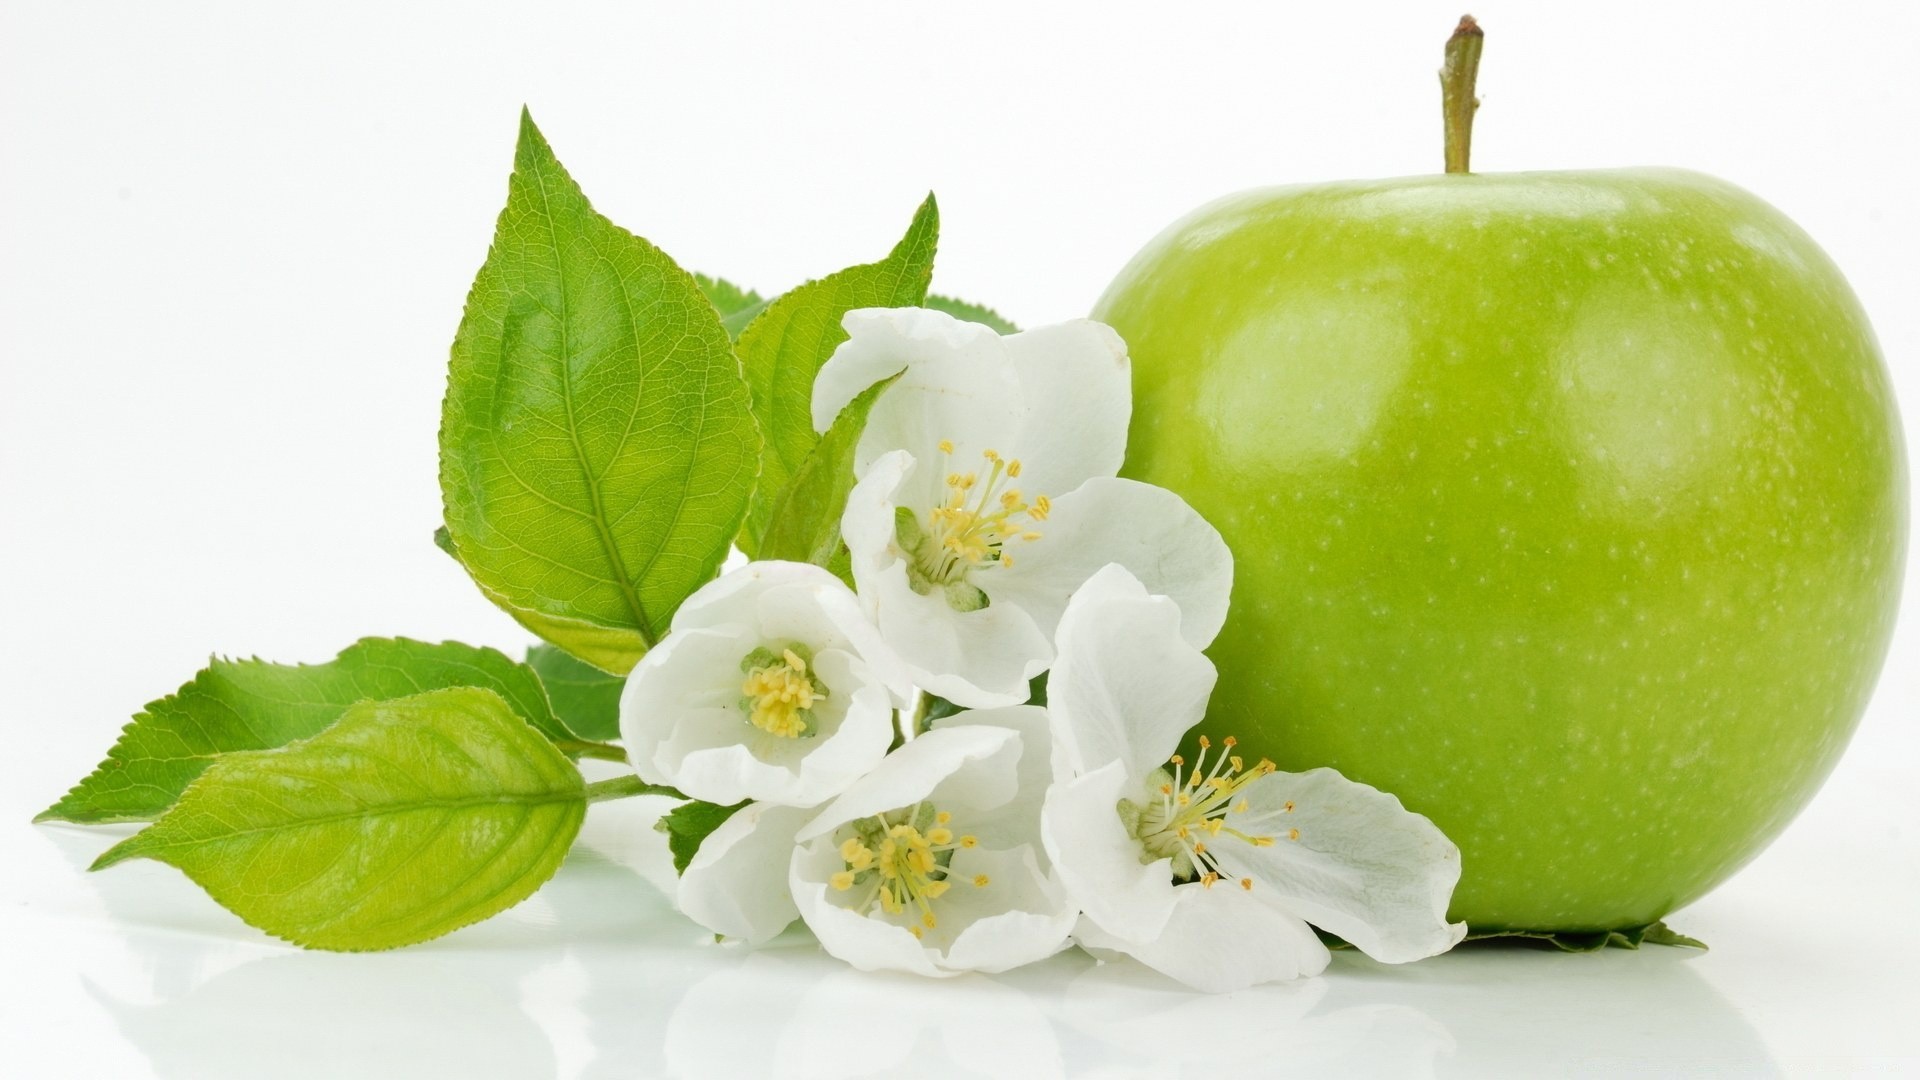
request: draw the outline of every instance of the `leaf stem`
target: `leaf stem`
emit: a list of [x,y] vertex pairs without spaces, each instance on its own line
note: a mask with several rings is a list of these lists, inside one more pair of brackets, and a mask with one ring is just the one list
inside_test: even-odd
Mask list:
[[688,798],[676,789],[665,785],[648,784],[636,776],[622,776],[587,784],[585,789],[587,802],[593,803],[644,795],[664,795],[683,800]]
[[1472,15],[1464,15],[1445,46],[1443,66],[1439,73],[1443,94],[1443,115],[1445,135],[1445,171],[1450,174],[1469,172],[1472,126],[1479,103],[1474,92],[1482,52],[1484,33]]

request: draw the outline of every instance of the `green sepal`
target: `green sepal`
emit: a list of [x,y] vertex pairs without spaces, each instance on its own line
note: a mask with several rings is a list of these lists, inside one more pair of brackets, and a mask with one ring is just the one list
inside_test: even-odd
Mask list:
[[734,814],[747,805],[745,801],[725,806],[697,800],[685,803],[668,812],[655,822],[654,829],[666,835],[676,873],[684,873],[703,841]]
[[530,895],[556,871],[581,826],[586,806],[585,786],[576,768],[494,691],[476,687],[456,687],[352,706],[324,733],[276,749],[228,754],[211,764],[158,822],[108,850],[91,867],[97,871],[131,858],[151,858],[180,868],[216,901],[252,926],[303,947],[351,951],[387,949],[425,941],[493,915]]

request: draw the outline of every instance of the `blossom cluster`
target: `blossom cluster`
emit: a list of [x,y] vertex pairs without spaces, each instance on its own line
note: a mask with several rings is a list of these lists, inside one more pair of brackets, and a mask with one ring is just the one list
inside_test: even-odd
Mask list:
[[1118,477],[1132,410],[1126,346],[1109,327],[1083,320],[1006,336],[928,309],[852,311],[845,341],[818,373],[811,398],[814,426],[823,432],[852,400],[883,381],[854,454],[855,483],[840,519],[852,583],[808,563],[754,561],[713,581],[680,607],[669,634],[634,668],[621,701],[622,734],[639,777],[733,812],[703,840],[679,880],[677,907],[716,934],[758,945],[801,919],[828,952],[859,968],[936,976],[1009,970],[1077,944],[1097,955],[1125,954],[1195,988],[1214,992],[1320,972],[1329,956],[1315,926],[1390,964],[1448,950],[1466,929],[1445,919],[1460,853],[1433,824],[1386,794],[1324,768],[1289,774],[1232,738],[1197,735],[1216,676],[1205,650],[1227,618],[1233,559],[1218,533],[1174,492]]

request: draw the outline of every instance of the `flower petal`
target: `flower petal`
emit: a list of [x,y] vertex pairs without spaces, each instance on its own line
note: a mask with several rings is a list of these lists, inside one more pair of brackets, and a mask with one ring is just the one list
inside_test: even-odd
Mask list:
[[1001,337],[984,328],[924,309],[874,309],[850,312],[842,322],[850,336],[816,377],[813,405],[815,429],[822,430],[862,390],[897,373],[899,377],[875,402],[855,454],[856,475],[889,451],[904,449],[929,460],[943,440],[953,443],[953,458],[938,464],[941,473],[985,467],[982,456],[989,449],[1025,465],[1018,487],[1056,497],[1092,478],[1114,476],[1123,459],[1131,407],[1130,369],[1124,344],[1110,327],[1084,319]]
[[841,320],[848,337],[827,360],[816,375],[810,404],[815,432],[824,433],[847,404],[873,384],[906,371],[915,383],[959,383],[984,364],[994,363],[1002,350],[998,333],[980,324],[959,320],[942,312],[921,308],[876,308],[851,310]]
[[1217,676],[1213,664],[1181,635],[1183,613],[1168,596],[1152,596],[1126,568],[1112,563],[1095,573],[1070,600],[1056,632],[1057,657],[1048,679],[1049,710],[1063,762],[1072,772],[1086,772],[1114,761],[1123,763],[1128,780],[1137,784],[1166,762],[1184,734],[1202,719]]
[[1113,478],[1124,459],[1132,402],[1130,365],[1125,344],[1110,326],[1084,318],[1006,336],[1002,343],[1021,388],[1022,408],[1020,430],[994,449],[1022,460],[1024,468],[1018,486],[1032,494],[1045,494],[1056,499],[1093,478]]
[[744,624],[725,624],[670,633],[640,659],[623,686],[620,702],[621,735],[639,777],[651,784],[674,784],[674,762],[658,760],[661,747],[673,738],[690,715],[701,715],[734,705],[724,691],[730,678],[737,688],[739,659],[754,647],[753,636]]
[[789,561],[765,560],[745,564],[704,585],[685,600],[675,612],[672,622],[673,630],[701,628],[736,622],[758,623],[754,614],[760,596],[773,589],[795,585],[845,589],[844,584],[823,568],[809,564]]
[[912,456],[900,450],[877,460],[851,491],[842,524],[860,599],[887,646],[916,683],[930,692],[967,707],[987,707],[1020,703],[1028,699],[1030,678],[1045,670],[1053,655],[1050,641],[1018,605],[992,605],[965,613],[954,609],[940,593],[917,594],[908,583],[905,561],[894,542],[894,516],[899,491],[916,467]]
[[1015,795],[991,810],[970,815],[964,827],[988,847],[1010,849],[1022,843],[1037,842],[1039,815],[1044,796],[1050,785],[1064,776],[1056,761],[1048,711],[1040,706],[1020,705],[964,711],[935,722],[934,730],[950,730],[973,726],[1009,728],[1020,734],[1021,750],[1016,772]]
[[1234,817],[1233,825],[1246,833],[1276,837],[1271,846],[1220,843],[1210,849],[1226,867],[1243,867],[1261,892],[1293,914],[1348,941],[1374,959],[1389,963],[1409,962],[1446,951],[1463,938],[1466,924],[1446,922],[1447,907],[1460,873],[1460,852],[1428,818],[1405,810],[1397,798],[1324,768],[1298,774],[1277,772],[1252,782],[1244,791],[1250,809]]
[[1129,939],[1108,933],[1097,925],[1081,927],[1083,944],[1123,952],[1170,977],[1203,992],[1224,993],[1263,983],[1319,974],[1328,965],[1330,954],[1308,925],[1253,893],[1228,884],[1207,888],[1192,883],[1177,889],[1177,901],[1161,933],[1147,939]]
[[995,604],[1010,603],[1022,607],[1045,632],[1051,632],[1072,593],[1102,566],[1115,562],[1127,567],[1152,593],[1170,596],[1182,611],[1181,634],[1198,649],[1208,647],[1225,621],[1233,577],[1232,555],[1217,531],[1179,496],[1162,488],[1125,479],[1096,478],[1054,499],[1051,515],[1037,527],[1042,538],[1019,546],[1014,564],[977,577],[975,582]]
[[[998,973],[1049,957],[1067,946],[1078,913],[1040,869],[1032,848],[1023,844],[1012,850],[973,849],[954,853],[951,877],[961,883],[940,900],[939,916],[943,927],[953,923],[958,931],[937,963],[950,970]],[[986,874],[991,884],[978,890],[969,884],[975,874]]]
[[1085,776],[1052,786],[1046,795],[1041,818],[1041,837],[1054,871],[1071,901],[1105,931],[1129,941],[1149,940],[1160,934],[1176,903],[1169,859],[1141,863],[1142,846],[1127,830],[1115,809],[1120,797],[1136,793],[1124,790],[1128,780],[1121,762],[1115,761]]
[[[926,732],[886,756],[877,766],[820,811],[797,838],[802,844],[827,834],[854,819],[895,810],[919,802],[969,764],[1019,752],[1019,734],[1008,728],[980,726]],[[976,796],[990,806],[1005,801],[1013,795],[1014,769],[1011,756],[998,783],[990,781]]]
[[749,799],[794,806],[816,806],[835,796],[876,766],[886,755],[893,737],[894,697],[857,658],[839,649],[826,649],[815,655],[815,668],[835,694],[816,710],[821,732],[811,739],[783,739],[747,728],[738,709],[712,710],[712,718],[683,718],[672,739],[660,745],[653,757],[675,778],[672,782],[691,797],[725,805]]
[[758,945],[777,935],[799,915],[785,882],[796,831],[812,816],[811,810],[752,803],[733,814],[705,839],[679,880],[675,905],[692,920],[714,932]]

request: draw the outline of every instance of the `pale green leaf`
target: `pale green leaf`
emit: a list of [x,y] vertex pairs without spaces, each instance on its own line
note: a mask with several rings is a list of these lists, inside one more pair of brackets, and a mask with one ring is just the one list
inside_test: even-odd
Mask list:
[[222,753],[273,748],[316,735],[337,720],[348,706],[360,701],[388,699],[453,686],[484,687],[501,695],[523,719],[554,741],[570,745],[575,737],[553,714],[536,672],[497,651],[453,642],[434,644],[402,639],[365,639],[343,650],[334,660],[313,666],[217,659],[172,695],[151,703],[128,724],[100,766],[36,819],[91,823],[153,819],[171,806],[188,784]]
[[713,307],[693,279],[662,252],[596,213],[524,113],[514,170],[491,250],[474,283],[453,349],[440,437],[442,491],[446,525],[458,557],[485,594],[538,635],[605,670],[622,675],[665,631],[679,602],[713,576],[737,532],[753,485],[760,446],[738,362]]
[[731,816],[747,804],[743,802],[725,806],[701,801],[692,801],[677,807],[661,817],[655,824],[655,830],[666,835],[676,873],[683,873],[705,839]]
[[994,310],[954,298],[935,294],[926,297],[923,306],[944,312],[962,320],[983,324],[1003,335],[1017,333],[1019,328]]
[[538,674],[555,712],[566,726],[585,739],[606,740],[619,738],[619,703],[625,679],[600,670],[551,645],[536,645],[528,650],[527,662]]
[[517,904],[553,875],[577,833],[586,808],[585,785],[574,766],[494,692],[472,686],[352,706],[325,733],[278,749],[231,754],[216,761],[158,822],[109,850],[92,867],[99,870],[130,858],[151,858],[178,867],[235,915],[270,934],[309,948],[356,951],[392,948],[435,938]]
[[738,542],[749,557],[761,557],[761,541],[791,480],[820,438],[811,425],[811,398],[815,374],[846,336],[840,322],[847,312],[857,308],[915,306],[924,299],[930,278],[938,233],[938,210],[930,194],[918,211],[906,233],[885,260],[856,266],[800,286],[772,301],[739,336],[738,349],[751,390],[753,409],[765,439],[760,485],[752,502]]

